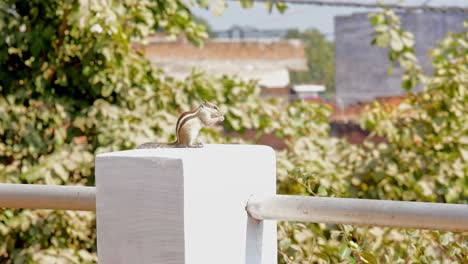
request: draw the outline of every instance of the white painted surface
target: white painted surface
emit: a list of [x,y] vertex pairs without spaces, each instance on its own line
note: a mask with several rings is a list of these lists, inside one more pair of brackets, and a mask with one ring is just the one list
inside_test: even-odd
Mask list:
[[276,188],[275,172],[276,168],[274,151],[267,146],[244,145],[207,145],[203,148],[181,149],[143,149],[103,154],[98,156],[96,162],[97,216],[98,255],[100,264],[139,263],[157,263],[216,264],[221,263],[272,264],[276,263],[276,221],[258,222],[248,218],[245,208],[247,201],[252,194],[263,195],[274,195]]
[[436,203],[362,199],[322,197],[296,196],[290,195],[277,195],[273,196],[253,196],[248,203],[247,210],[254,219],[265,220],[271,219],[293,221],[323,223],[364,225],[411,228],[445,230],[450,231],[463,232],[468,231],[468,205],[464,204],[456,204]]
[[295,67],[289,65],[300,65],[304,60],[300,59],[276,60],[207,60],[169,59],[157,58],[152,61],[153,65],[162,68],[172,76],[183,81],[192,72],[194,68],[199,68],[216,76],[231,75],[237,75],[242,79],[247,81],[253,79],[258,80],[260,85],[266,88],[283,88],[290,84],[289,69],[294,68],[299,68],[299,66]]
[[95,211],[95,187],[75,186],[41,185],[37,184],[0,184],[0,208],[19,208],[42,209],[91,211]]
[[317,84],[298,84],[300,85],[295,85],[291,88],[296,92],[301,93],[311,93],[324,92],[326,89],[325,85]]

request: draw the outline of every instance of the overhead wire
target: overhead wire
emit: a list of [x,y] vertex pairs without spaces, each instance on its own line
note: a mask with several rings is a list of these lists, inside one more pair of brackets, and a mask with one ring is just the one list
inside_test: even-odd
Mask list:
[[[371,9],[380,8],[386,8],[399,10],[406,11],[418,11],[431,12],[454,13],[468,13],[468,7],[456,6],[430,6],[426,4],[430,1],[426,1],[426,3],[417,5],[406,5],[395,3],[367,3],[355,1],[343,0],[250,0],[256,2],[270,2],[274,3],[277,2],[294,4],[309,5],[331,6],[342,7],[373,8]],[[235,0],[227,0],[230,1],[237,1]]]

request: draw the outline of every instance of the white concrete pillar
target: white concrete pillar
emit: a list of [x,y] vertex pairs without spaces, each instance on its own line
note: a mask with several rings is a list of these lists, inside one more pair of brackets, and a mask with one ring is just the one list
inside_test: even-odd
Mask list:
[[249,218],[245,210],[246,203],[251,195],[274,195],[276,191],[276,168],[274,151],[270,147],[254,145],[207,145],[202,148],[143,149],[101,154],[96,158],[96,199],[98,254],[99,263],[104,264],[136,263],[187,264],[241,264],[268,264],[277,263],[276,246],[276,221],[259,222]]

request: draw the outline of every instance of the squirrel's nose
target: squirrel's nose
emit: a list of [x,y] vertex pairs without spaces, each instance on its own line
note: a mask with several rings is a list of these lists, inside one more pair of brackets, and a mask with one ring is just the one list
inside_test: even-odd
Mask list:
[[212,112],[211,117],[223,117],[224,115],[224,113],[219,111],[217,113],[213,113]]

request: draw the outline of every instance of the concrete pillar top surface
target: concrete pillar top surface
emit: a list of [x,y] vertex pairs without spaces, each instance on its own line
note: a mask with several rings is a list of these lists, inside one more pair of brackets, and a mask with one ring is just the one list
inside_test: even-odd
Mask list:
[[143,149],[136,149],[98,154],[97,158],[106,157],[156,157],[179,158],[184,158],[202,154],[205,155],[210,154],[223,155],[240,153],[244,155],[247,154],[253,154],[257,155],[266,154],[274,155],[274,151],[271,147],[263,145],[227,144],[207,144],[200,148],[165,148]]

